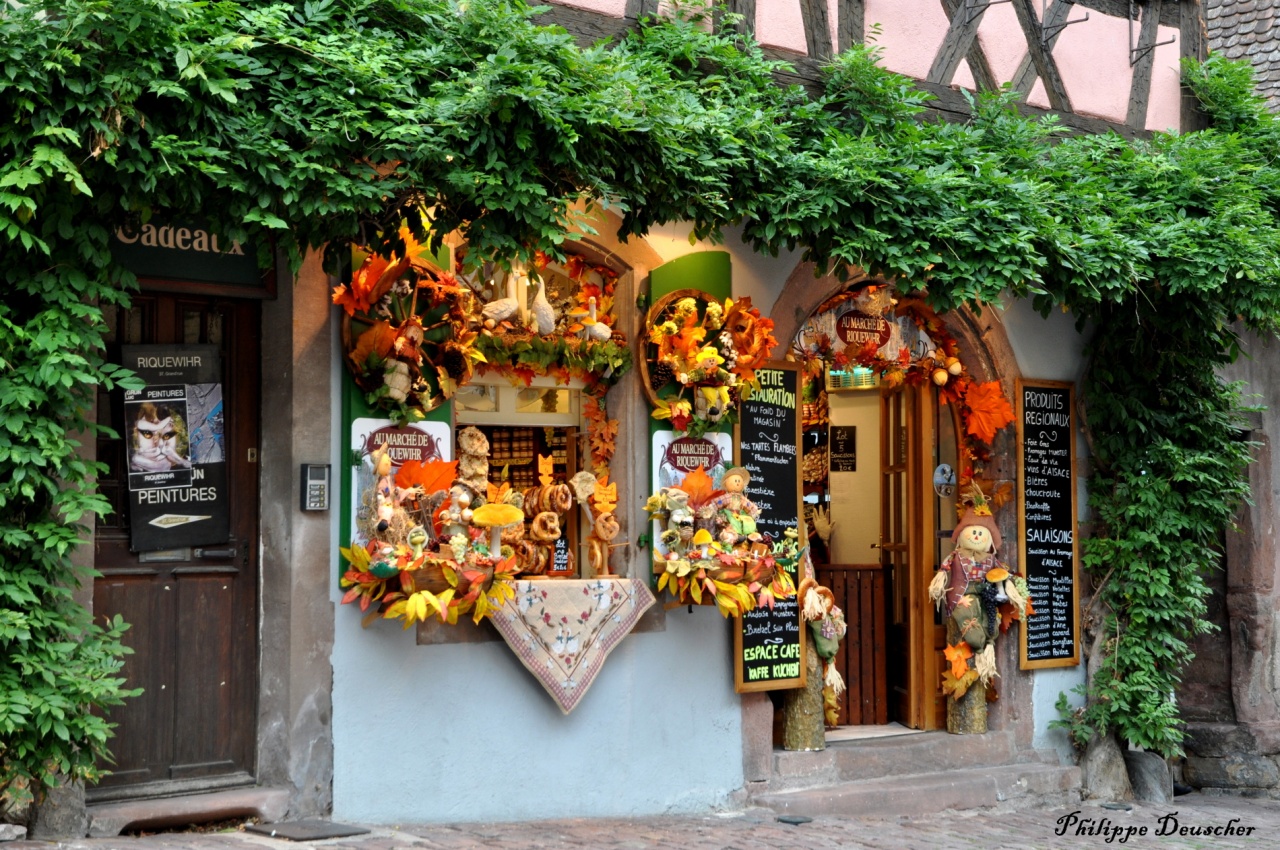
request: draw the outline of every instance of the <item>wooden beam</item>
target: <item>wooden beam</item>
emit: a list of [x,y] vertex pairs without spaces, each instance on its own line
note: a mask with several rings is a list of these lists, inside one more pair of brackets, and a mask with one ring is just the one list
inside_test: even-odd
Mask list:
[[[534,19],[538,24],[562,26],[584,46],[600,41],[619,38],[635,25],[635,21],[562,6],[550,6],[547,11]],[[1096,133],[1115,132],[1129,139],[1150,138],[1148,132],[1102,119],[1021,104],[1018,111],[1032,119],[1055,114],[1065,132]],[[774,78],[781,85],[798,85],[815,95],[822,90],[821,64],[804,55],[773,48],[765,48],[762,52],[768,58],[789,63],[793,70],[775,73]],[[925,116],[953,121],[964,121],[970,117],[968,105],[961,93],[946,85],[917,80],[916,87],[932,94],[936,100],[931,102]]]
[[624,13],[624,17],[634,20],[638,20],[644,17],[653,17],[657,15],[659,6],[659,0],[627,0]]
[[1029,56],[1045,88],[1051,106],[1057,111],[1072,112],[1070,100],[1052,55],[1041,41],[1039,22],[1032,8],[1032,0],[1011,0],[1027,42]]
[[826,0],[800,0],[800,6],[805,32],[808,55],[818,61],[828,61],[833,57],[831,34]]
[[950,22],[948,30],[935,56],[927,78],[930,82],[951,84],[962,58],[967,59],[973,76],[979,88],[990,90],[998,89],[998,84],[977,38],[977,33],[986,7],[982,7],[971,16],[963,0],[940,0]]
[[1126,122],[1129,126],[1141,128],[1145,127],[1147,110],[1149,99],[1160,15],[1159,3],[1154,2],[1145,6],[1141,15],[1141,23],[1137,47],[1139,54],[1136,62],[1130,57],[1132,65],[1132,78]]
[[[1076,4],[1114,17],[1129,18],[1129,0],[1075,0]],[[1163,3],[1159,21],[1161,25],[1175,27],[1179,26],[1179,14],[1175,4]],[[1136,20],[1141,6],[1145,0],[1138,0],[1135,9],[1134,19]],[[1150,0],[1154,3],[1159,0]]]
[[743,16],[737,29],[740,34],[753,36],[755,33],[757,12],[756,7],[756,0],[729,0],[728,6],[729,12]]
[[837,0],[837,50],[841,53],[849,49],[852,45],[862,43],[864,39],[865,27],[865,0]]
[[[1202,0],[1181,0],[1177,4],[1180,13],[1179,36],[1181,57],[1203,61],[1207,55],[1207,37]],[[1183,85],[1180,109],[1180,132],[1188,132],[1207,127],[1207,121],[1198,101],[1188,88]]]
[[[1068,19],[1075,5],[1073,0],[1054,0],[1045,13],[1045,19],[1042,23],[1043,28],[1053,29],[1045,48],[1051,52],[1063,30],[1063,25]],[[1037,77],[1029,52],[1022,59],[1011,81],[1013,88],[1025,96],[1029,96]]]

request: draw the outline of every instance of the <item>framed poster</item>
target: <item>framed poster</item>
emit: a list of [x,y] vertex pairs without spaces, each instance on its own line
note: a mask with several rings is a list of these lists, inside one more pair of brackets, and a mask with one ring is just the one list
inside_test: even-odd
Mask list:
[[1020,632],[1020,668],[1025,669],[1074,666],[1080,663],[1079,630],[1077,514],[1075,475],[1075,428],[1074,383],[1021,380],[1017,384],[1018,506],[1020,562],[1030,593],[1034,614],[1026,620]]
[[130,527],[130,549],[136,552],[225,543],[230,539],[230,501],[226,463],[220,354],[215,345],[126,345],[122,347],[122,363],[147,383],[142,389],[125,391],[123,400]]
[[[739,422],[735,430],[735,461],[751,474],[745,495],[760,508],[757,529],[777,540],[789,528],[797,528],[805,540],[800,518],[802,489],[800,463],[800,364],[773,360],[756,371],[760,386],[739,408]],[[735,691],[740,692],[795,688],[805,686],[805,652],[806,634],[797,598],[776,601],[772,608],[760,606],[739,616],[734,639]],[[794,582],[799,585],[799,562],[790,573]]]

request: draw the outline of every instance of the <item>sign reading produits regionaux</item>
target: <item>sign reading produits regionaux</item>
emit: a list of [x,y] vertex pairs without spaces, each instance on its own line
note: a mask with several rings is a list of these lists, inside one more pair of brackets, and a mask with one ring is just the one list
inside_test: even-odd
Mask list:
[[1044,381],[1018,383],[1019,506],[1020,558],[1035,613],[1023,625],[1020,644],[1022,669],[1078,665],[1079,661],[1076,495],[1074,472],[1074,386],[1068,383]]

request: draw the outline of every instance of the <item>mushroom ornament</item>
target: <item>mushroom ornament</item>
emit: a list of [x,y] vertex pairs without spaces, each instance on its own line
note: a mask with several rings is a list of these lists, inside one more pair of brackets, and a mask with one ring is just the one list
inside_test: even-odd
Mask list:
[[477,508],[472,512],[471,523],[475,528],[489,528],[489,558],[495,562],[501,558],[501,537],[503,528],[522,523],[524,519],[524,512],[513,505],[501,503],[488,503]]

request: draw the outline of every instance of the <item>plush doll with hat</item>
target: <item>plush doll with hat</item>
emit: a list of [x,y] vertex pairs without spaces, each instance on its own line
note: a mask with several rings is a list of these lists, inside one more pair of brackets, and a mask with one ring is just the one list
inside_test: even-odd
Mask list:
[[837,699],[847,686],[833,662],[847,629],[846,621],[842,609],[836,605],[834,595],[831,590],[818,584],[809,576],[801,581],[796,595],[801,604],[803,617],[807,621],[815,649],[824,666],[824,709],[828,726],[834,726],[836,718],[832,712],[838,709]]
[[961,515],[952,534],[955,547],[940,566],[929,588],[930,597],[953,621],[962,640],[973,653],[973,668],[984,686],[997,676],[994,652],[994,641],[1000,626],[999,607],[1007,603],[1012,605],[1019,619],[1027,613],[1026,586],[997,556],[1002,541],[989,504],[975,483],[962,508]]

